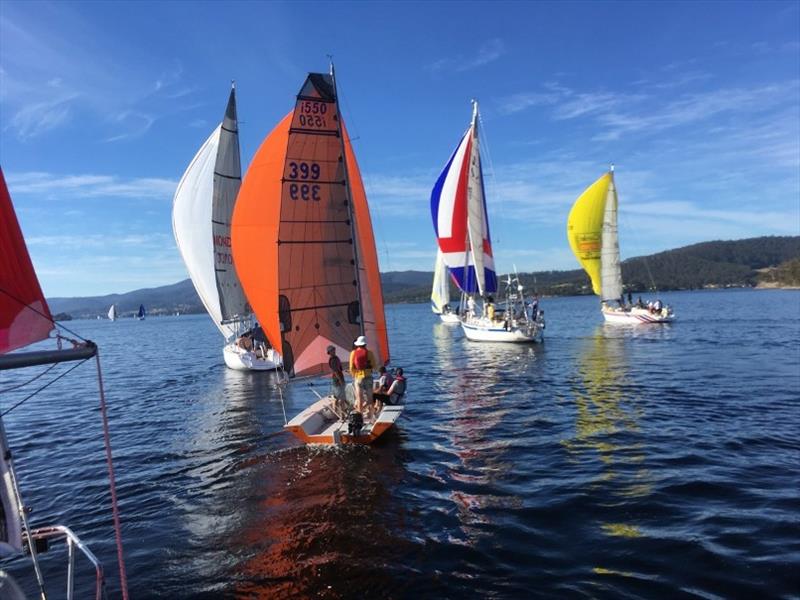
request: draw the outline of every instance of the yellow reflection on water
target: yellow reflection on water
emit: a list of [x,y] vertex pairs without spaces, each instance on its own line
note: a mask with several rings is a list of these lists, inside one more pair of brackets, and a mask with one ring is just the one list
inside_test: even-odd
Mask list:
[[601,525],[603,530],[607,535],[631,538],[637,538],[642,536],[642,534],[638,527],[622,523],[606,523]]
[[[588,463],[595,460],[600,469],[590,486],[602,488],[602,493],[611,497],[630,498],[647,496],[651,491],[650,474],[644,466],[645,444],[620,441],[620,433],[639,432],[639,420],[642,416],[635,392],[636,387],[626,347],[629,340],[628,330],[609,326],[601,326],[584,342],[576,362],[577,374],[573,387],[576,416],[574,437],[563,442],[573,460]],[[636,525],[621,523],[600,523],[602,531],[610,536],[630,538],[642,537],[643,533]]]

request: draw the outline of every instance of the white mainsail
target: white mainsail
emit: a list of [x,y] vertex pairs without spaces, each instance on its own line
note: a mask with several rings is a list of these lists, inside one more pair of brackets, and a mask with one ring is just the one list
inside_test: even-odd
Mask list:
[[432,311],[436,314],[442,314],[445,306],[449,304],[450,300],[450,294],[448,270],[440,249],[437,254],[431,297],[431,305]]
[[601,265],[601,288],[602,292],[601,299],[605,301],[618,300],[622,297],[623,293],[618,236],[618,200],[612,170],[606,200],[603,218],[601,253],[600,261]]
[[113,321],[117,319],[117,315],[116,306],[112,304],[108,312],[108,319]]
[[230,246],[230,220],[241,181],[238,135],[235,107],[235,93],[232,89],[224,121],[214,130],[195,156],[181,179],[175,194],[173,210],[173,229],[177,244],[197,292],[210,316],[226,340],[230,342],[237,334],[237,319],[248,317],[247,303],[235,273]]
[[487,230],[486,217],[484,210],[484,194],[481,170],[477,123],[478,115],[478,104],[474,101],[473,110],[473,115],[470,133],[472,137],[472,142],[468,168],[469,180],[467,188],[467,217],[469,244],[479,295],[483,296],[486,289],[484,266],[484,247],[483,242]]

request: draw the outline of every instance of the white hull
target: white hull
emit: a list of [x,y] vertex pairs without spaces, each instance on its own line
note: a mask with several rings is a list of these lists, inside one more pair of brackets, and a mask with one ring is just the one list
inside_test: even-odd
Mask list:
[[258,358],[254,352],[244,350],[238,347],[234,341],[223,348],[223,354],[226,365],[233,370],[244,371],[260,371],[273,370],[282,366],[282,360],[279,354],[273,349],[268,349],[266,359]]
[[450,313],[443,313],[439,315],[442,322],[448,324],[460,324],[460,319],[458,315],[452,312]]
[[284,427],[304,443],[313,444],[339,445],[344,444],[370,444],[393,426],[404,410],[404,405],[385,405],[377,416],[374,422],[366,423],[358,435],[349,435],[348,430],[348,423],[333,412],[332,407],[335,403],[335,398],[328,396],[321,399],[307,408],[288,422]]
[[604,307],[601,311],[607,323],[630,325],[645,324],[657,324],[670,323],[674,321],[674,314],[665,309],[658,313],[652,313],[648,310],[634,307],[629,310],[617,310]]
[[501,323],[491,322],[487,319],[481,319],[468,322],[461,322],[462,328],[468,340],[486,342],[528,343],[541,342],[543,338],[543,327],[538,323],[529,328],[512,327],[507,330]]

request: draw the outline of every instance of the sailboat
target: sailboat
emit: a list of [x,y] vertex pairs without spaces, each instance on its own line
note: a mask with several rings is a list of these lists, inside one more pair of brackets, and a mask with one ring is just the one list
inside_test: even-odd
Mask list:
[[[493,295],[498,292],[498,280],[495,272],[479,147],[478,129],[479,115],[477,102],[473,100],[473,111],[471,123],[440,175],[431,193],[431,207],[434,227],[442,257],[462,295],[460,307],[461,325],[467,338],[474,341],[505,342],[537,342],[543,339],[544,314],[525,303],[523,286],[509,277],[505,290],[505,300],[496,304]],[[476,295],[483,302],[480,311],[475,299]]]
[[225,340],[223,355],[226,365],[234,370],[272,370],[281,365],[280,354],[262,343],[252,321],[251,312],[235,270],[231,249],[230,223],[236,199],[241,183],[241,171],[235,89],[232,85],[223,121],[214,130],[196,154],[180,181],[175,194],[173,209],[173,230],[177,244],[194,286],[208,313]]
[[140,306],[138,310],[136,315],[139,321],[140,320],[144,320],[146,317],[146,312],[145,308],[143,304],[140,304]]
[[[62,337],[57,334],[59,350],[16,351],[51,337],[54,322],[31,261],[3,175],[0,168],[0,371],[73,361],[96,360],[100,393],[100,408],[103,424],[113,517],[117,544],[122,596],[127,600],[127,587],[123,556],[105,399],[103,392],[97,346],[89,340],[74,341],[71,349],[60,349]],[[20,404],[5,408],[0,418],[0,558],[28,556],[32,564],[39,598],[46,600],[48,592],[38,553],[51,542],[66,540],[67,552],[67,594],[58,596],[74,599],[75,557],[77,548],[95,568],[95,598],[105,597],[105,577],[102,566],[95,556],[71,529],[60,524],[32,528],[29,517],[31,508],[24,504],[2,416],[17,408]],[[0,597],[19,597],[19,586],[0,568]]]
[[605,320],[610,323],[625,324],[656,323],[668,323],[674,320],[673,310],[658,299],[648,305],[625,303],[623,288],[618,237],[618,198],[614,178],[613,164],[610,170],[593,183],[577,198],[568,216],[567,235],[570,246],[578,261],[591,279],[593,292],[601,298],[601,311]]
[[[345,365],[355,339],[363,334],[380,365],[389,361],[389,348],[378,263],[366,194],[348,133],[340,114],[333,65],[329,74],[309,73],[297,96],[295,106],[264,140],[247,171],[234,211],[232,225],[233,255],[242,286],[272,346],[280,349],[286,373],[295,377],[320,376],[329,373],[327,348],[331,346]],[[373,423],[366,424],[360,431],[349,432],[346,412],[331,394],[318,400],[284,426],[303,442],[324,444],[371,443],[394,424],[404,407],[386,405]]]
[[443,258],[441,250],[438,249],[431,295],[431,306],[433,313],[439,315],[442,322],[449,324],[460,324],[460,319],[457,312],[453,312],[450,306],[450,292],[448,270]]
[[108,311],[108,319],[114,322],[117,318],[117,312],[116,307],[113,303]]

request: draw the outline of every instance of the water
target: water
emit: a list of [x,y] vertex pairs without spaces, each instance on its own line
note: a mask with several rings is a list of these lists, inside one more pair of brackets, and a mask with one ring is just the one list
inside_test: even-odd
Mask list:
[[[425,305],[394,305],[386,309],[395,366],[405,366],[412,391],[398,429],[373,448],[307,449],[282,432],[283,416],[275,375],[234,373],[223,366],[218,334],[206,316],[70,323],[80,334],[99,342],[109,402],[131,596],[135,598],[326,598],[703,597],[797,597],[800,560],[800,293],[792,291],[723,291],[664,294],[680,318],[674,326],[604,327],[594,298],[547,299],[543,304],[549,322],[544,345],[484,345],[465,342],[458,328],[439,324]],[[10,414],[5,421],[34,524],[69,524],[105,562],[112,597],[119,594],[93,365],[89,363]],[[290,417],[316,398],[306,382],[293,382],[283,393]],[[60,569],[63,546],[46,555],[48,574]],[[0,390],[39,370],[0,375]],[[28,577],[28,566],[17,560],[10,567],[19,580]],[[20,391],[2,394],[3,409],[24,396]],[[85,597],[91,571],[82,569],[80,582]]]

